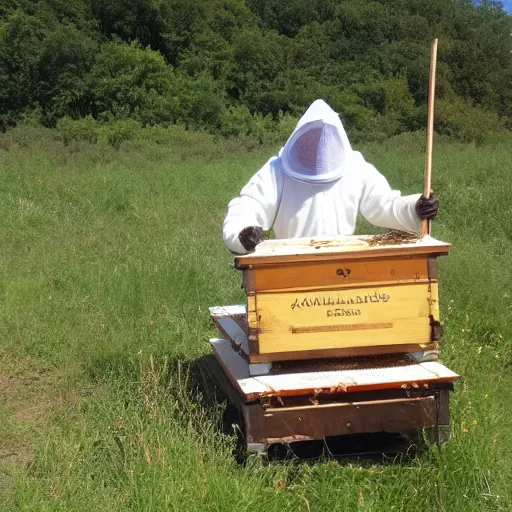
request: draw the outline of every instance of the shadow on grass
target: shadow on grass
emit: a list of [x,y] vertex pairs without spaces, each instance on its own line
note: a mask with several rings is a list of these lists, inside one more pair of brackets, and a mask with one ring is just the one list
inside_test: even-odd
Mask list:
[[162,402],[175,400],[184,405],[189,405],[191,411],[201,411],[201,417],[211,420],[220,429],[222,420],[219,411],[226,398],[205,364],[209,356],[203,356],[195,359],[182,354],[130,354],[116,353],[90,359],[87,366],[87,370],[90,377],[94,382],[103,382],[122,389],[126,392],[127,399],[134,399],[150,394],[158,398]]
[[410,463],[418,454],[420,450],[420,445],[401,435],[381,432],[373,434],[358,434],[334,436],[319,440],[294,442],[288,445],[281,444],[277,445],[271,445],[268,450],[268,458],[272,461],[295,461],[302,462],[335,461],[341,464],[357,463],[362,466],[375,464],[388,465]]

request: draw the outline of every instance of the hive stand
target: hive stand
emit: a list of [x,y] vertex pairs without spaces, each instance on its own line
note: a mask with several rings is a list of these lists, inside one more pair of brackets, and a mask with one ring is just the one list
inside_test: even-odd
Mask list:
[[258,377],[250,376],[248,362],[234,350],[230,342],[219,338],[209,340],[214,354],[208,360],[209,370],[228,399],[225,421],[234,426],[238,439],[238,457],[241,461],[248,452],[264,456],[277,447],[293,447],[294,443],[302,441],[323,440],[333,436],[378,433],[408,434],[426,429],[430,440],[441,444],[449,439],[449,392],[458,376],[438,362],[405,364],[401,366],[345,370],[323,371],[307,370],[296,373],[280,373],[274,368],[270,374]]

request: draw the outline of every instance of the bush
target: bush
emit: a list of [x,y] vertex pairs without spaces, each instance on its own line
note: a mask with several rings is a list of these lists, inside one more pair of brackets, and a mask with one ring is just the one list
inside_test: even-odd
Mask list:
[[141,127],[140,123],[132,119],[123,119],[108,123],[103,126],[101,132],[104,139],[115,149],[119,149],[122,143],[134,139],[140,131]]
[[20,12],[16,12],[4,19],[0,19],[0,113],[4,116],[6,124],[10,124],[19,117],[20,112],[28,108],[33,104],[35,92],[37,85],[34,79],[37,75],[38,62],[45,35],[45,28],[43,23],[39,20]]
[[276,124],[270,116],[263,116],[260,114],[251,115],[248,108],[243,105],[229,107],[224,110],[221,117],[221,125],[218,133],[223,136],[230,137],[248,136],[252,137],[261,144],[265,141],[271,138],[271,134],[276,132]]
[[148,48],[142,48],[138,42],[127,44],[117,40],[103,45],[87,78],[88,90],[92,100],[92,109],[94,117],[106,122],[132,118],[144,126],[163,125],[181,123],[197,128],[219,129],[222,123],[222,115],[225,109],[225,99],[218,83],[208,73],[201,73],[192,78],[180,71],[176,71],[166,63],[161,54]]
[[107,123],[95,120],[91,115],[87,117],[75,120],[68,117],[61,119],[57,124],[58,139],[62,140],[66,146],[73,142],[81,142],[96,143],[100,141],[107,143],[116,149],[120,147],[123,142],[134,139],[140,131],[141,127],[140,123],[132,119],[127,119],[113,120]]
[[99,124],[91,115],[77,120],[74,120],[68,117],[64,117],[57,122],[57,138],[63,141],[65,145],[69,145],[72,141],[83,141],[93,143],[97,142],[100,136],[101,129]]
[[220,89],[218,84],[211,76],[206,73],[201,73],[192,79],[183,75],[183,87],[180,94],[180,97],[184,111],[184,116],[183,121],[189,126],[214,130],[220,129],[222,121],[222,116],[226,107],[224,95]]
[[59,22],[52,13],[44,18],[15,11],[4,19],[0,19],[0,117],[6,125],[13,124],[20,119],[20,115],[27,110],[39,109],[42,122],[48,126],[54,126],[57,119],[65,115],[82,115],[89,109],[83,103],[83,77],[89,68],[97,49],[97,43],[85,32],[81,32],[72,24]]
[[482,144],[490,134],[502,130],[504,127],[497,114],[486,110],[481,107],[472,106],[470,102],[457,97],[449,99],[441,99],[436,102],[435,113],[435,130],[440,134],[449,136],[454,139],[463,142],[472,142],[478,145]]
[[183,87],[183,79],[168,66],[161,54],[148,48],[142,48],[138,42],[127,44],[117,40],[103,45],[86,79],[88,92],[92,102],[91,109],[94,117],[104,120],[113,120],[132,118],[146,125],[161,123],[174,123],[182,120],[185,114],[178,98]]
[[353,92],[344,92],[337,97],[338,104],[332,104],[333,108],[338,111],[351,142],[378,141],[382,140],[396,132],[396,126],[388,124],[393,122],[393,120],[379,113],[369,106],[363,104],[363,99]]
[[36,104],[33,108],[27,108],[20,114],[19,119],[19,124],[23,126],[39,127],[39,126],[43,125],[43,120],[44,118],[42,110],[40,106]]

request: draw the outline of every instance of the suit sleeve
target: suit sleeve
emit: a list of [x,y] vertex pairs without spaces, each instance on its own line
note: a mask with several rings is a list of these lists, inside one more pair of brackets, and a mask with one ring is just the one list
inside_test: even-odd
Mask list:
[[402,196],[399,190],[392,190],[386,178],[371,164],[364,162],[362,171],[364,179],[363,191],[360,203],[360,212],[367,221],[377,226],[409,232],[419,232],[421,227],[421,222],[415,211],[415,205],[421,194]]
[[229,202],[228,209],[223,225],[223,239],[229,250],[235,253],[242,254],[247,252],[237,238],[239,234],[245,227],[258,226],[265,230],[270,229],[274,223],[279,203],[279,192],[278,177],[271,160],[242,188],[240,195]]

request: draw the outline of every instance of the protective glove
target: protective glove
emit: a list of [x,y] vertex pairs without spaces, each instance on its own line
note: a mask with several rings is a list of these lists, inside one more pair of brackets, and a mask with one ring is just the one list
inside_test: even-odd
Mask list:
[[416,213],[421,220],[426,219],[430,220],[434,219],[437,215],[439,207],[439,200],[434,194],[430,194],[428,199],[423,195],[419,198],[415,206]]
[[256,245],[263,241],[263,229],[258,226],[251,226],[243,229],[239,234],[238,238],[245,250],[250,252],[254,251]]

